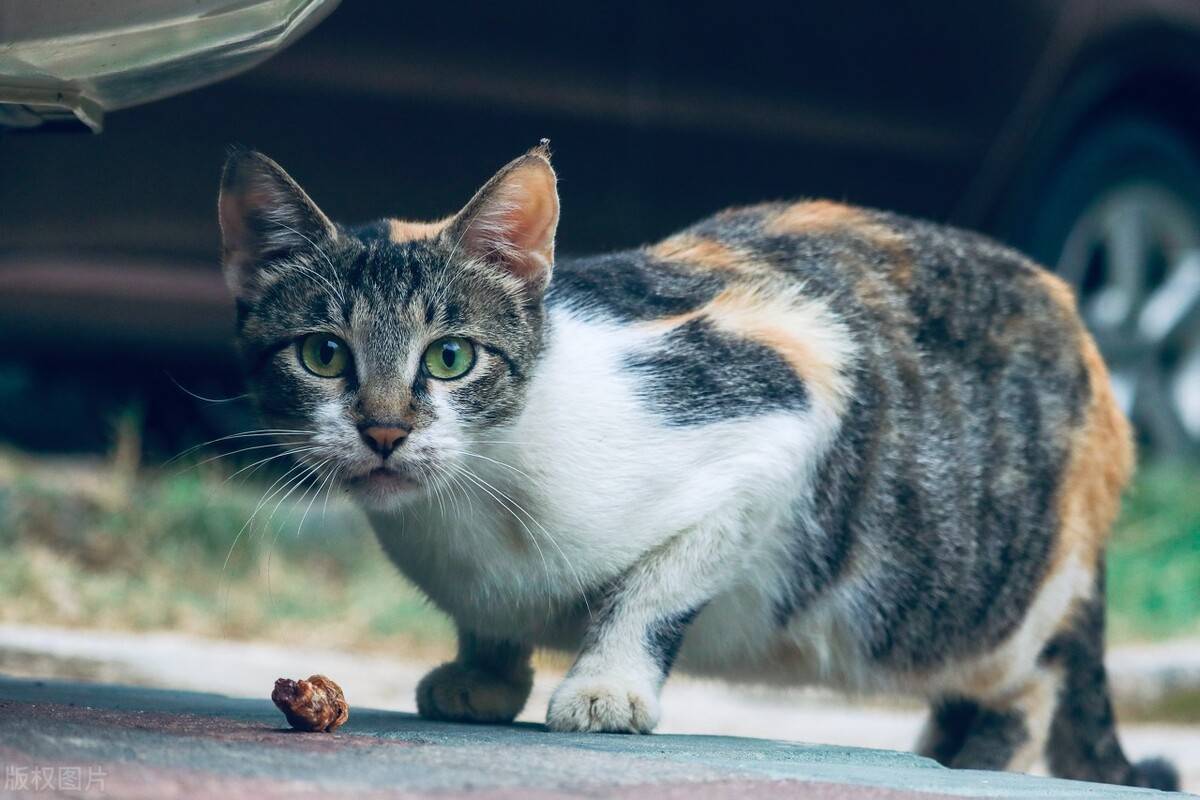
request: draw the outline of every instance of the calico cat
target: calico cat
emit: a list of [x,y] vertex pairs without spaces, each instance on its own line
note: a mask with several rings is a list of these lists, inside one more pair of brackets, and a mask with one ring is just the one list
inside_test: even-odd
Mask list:
[[219,207],[227,280],[237,300],[238,331],[252,389],[267,421],[298,434],[297,476],[341,483],[360,501],[390,559],[458,626],[458,657],[432,671],[417,688],[419,713],[434,719],[508,723],[519,713],[531,688],[533,647],[564,648],[579,654],[550,702],[547,725],[555,731],[650,732],[659,717],[658,691],[674,665],[702,675],[920,694],[933,709],[917,750],[953,767],[1023,769],[1041,756],[1059,777],[1174,788],[1175,772],[1161,760],[1131,765],[1117,741],[1104,668],[1104,547],[1134,460],[1129,426],[1114,401],[1104,365],[1064,283],[1019,254],[975,234],[830,202],[775,203],[724,211],[652,246],[588,258],[556,259],[557,180],[545,143],[501,168],[457,214],[436,222],[383,221],[355,229],[333,224],[278,165],[256,152],[235,151],[224,171]]

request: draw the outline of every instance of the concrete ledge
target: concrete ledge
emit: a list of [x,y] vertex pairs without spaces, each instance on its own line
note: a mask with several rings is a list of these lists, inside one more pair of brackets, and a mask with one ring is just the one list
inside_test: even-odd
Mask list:
[[28,787],[33,774],[57,783],[83,775],[79,792],[57,784],[44,788],[65,796],[283,798],[300,794],[363,797],[557,798],[562,797],[746,798],[751,797],[877,798],[974,797],[1011,798],[1106,798],[1167,796],[1149,791],[1001,773],[947,770],[924,758],[890,751],[808,745],[760,739],[673,735],[635,736],[551,734],[538,725],[478,726],[432,723],[404,713],[352,708],[350,722],[335,735],[291,733],[271,702],[228,698],[220,695],[0,677],[0,757],[7,795]]

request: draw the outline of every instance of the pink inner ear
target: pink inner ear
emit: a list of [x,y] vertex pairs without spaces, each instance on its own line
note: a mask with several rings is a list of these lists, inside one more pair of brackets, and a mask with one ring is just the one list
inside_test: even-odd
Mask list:
[[557,221],[557,199],[554,179],[547,169],[526,168],[514,176],[515,183],[513,194],[518,198],[523,197],[524,201],[505,215],[507,224],[513,232],[514,244],[523,250],[540,250],[553,249],[554,227]]
[[229,192],[222,192],[219,199],[219,221],[225,252],[230,253],[242,249],[247,234],[240,194]]
[[226,253],[246,255],[252,248],[247,220],[248,215],[268,207],[273,199],[269,190],[261,188],[223,191],[219,199],[219,221]]
[[555,176],[548,164],[539,158],[513,169],[485,200],[469,225],[465,245],[468,252],[482,260],[500,262],[515,275],[526,280],[544,280],[548,278],[554,255],[554,240],[558,217],[558,205]]

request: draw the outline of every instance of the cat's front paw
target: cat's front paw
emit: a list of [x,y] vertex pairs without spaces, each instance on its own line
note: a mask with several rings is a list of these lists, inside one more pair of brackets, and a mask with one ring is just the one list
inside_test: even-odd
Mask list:
[[503,676],[459,662],[451,662],[439,666],[424,677],[417,686],[417,704],[419,714],[427,719],[484,723],[511,723],[523,707],[532,688],[532,671],[528,670],[512,676]]
[[603,677],[578,676],[567,678],[554,693],[548,709],[547,724],[551,730],[565,732],[650,733],[656,725],[659,717],[659,705],[656,692],[653,687],[635,682]]

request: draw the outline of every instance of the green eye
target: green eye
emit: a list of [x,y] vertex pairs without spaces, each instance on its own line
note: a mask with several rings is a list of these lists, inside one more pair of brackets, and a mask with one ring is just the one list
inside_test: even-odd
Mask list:
[[474,365],[475,357],[474,348],[470,341],[460,337],[445,337],[434,342],[426,349],[423,359],[426,370],[432,377],[442,380],[451,380],[465,375]]
[[349,346],[342,339],[329,334],[316,333],[308,335],[301,339],[298,347],[299,357],[303,366],[315,375],[326,378],[334,378],[343,375],[348,369],[350,362]]

